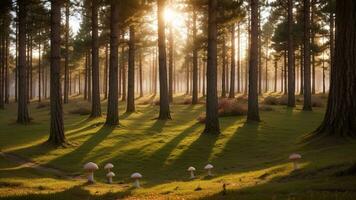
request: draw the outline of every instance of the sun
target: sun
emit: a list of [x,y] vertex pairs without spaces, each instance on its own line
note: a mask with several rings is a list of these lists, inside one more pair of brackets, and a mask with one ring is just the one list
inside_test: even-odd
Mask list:
[[164,13],[164,17],[167,24],[170,24],[177,28],[186,26],[185,25],[185,23],[186,19],[184,14],[177,11],[172,8],[167,6],[165,9]]

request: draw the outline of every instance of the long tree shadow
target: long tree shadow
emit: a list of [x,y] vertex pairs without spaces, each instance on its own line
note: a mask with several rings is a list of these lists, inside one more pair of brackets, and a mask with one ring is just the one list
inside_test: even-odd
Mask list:
[[66,154],[50,161],[48,164],[52,165],[56,165],[58,163],[72,163],[78,165],[83,163],[81,163],[85,158],[85,156],[89,153],[98,145],[104,140],[108,137],[107,136],[111,134],[115,128],[111,127],[103,126],[102,128],[95,133],[88,139],[77,148],[69,153]]
[[87,184],[81,184],[83,185],[78,185],[67,189],[63,191],[51,193],[30,194],[20,195],[22,194],[10,195],[4,197],[0,197],[0,200],[10,200],[8,199],[15,200],[29,199],[33,200],[38,199],[38,200],[51,199],[88,199],[93,200],[98,199],[96,200],[111,199],[121,199],[130,196],[132,193],[133,188],[131,187],[125,188],[121,191],[116,192],[112,192],[110,191],[101,195],[95,194],[92,193],[84,188]]

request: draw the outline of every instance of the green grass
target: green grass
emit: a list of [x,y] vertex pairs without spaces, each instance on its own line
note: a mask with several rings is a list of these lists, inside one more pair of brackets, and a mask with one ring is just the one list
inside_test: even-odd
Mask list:
[[[10,104],[5,111],[0,111],[0,150],[31,159],[41,164],[58,168],[73,174],[83,174],[82,167],[86,162],[92,161],[97,163],[101,169],[95,175],[98,183],[94,185],[86,185],[83,180],[68,180],[12,163],[0,157],[0,198],[11,199],[114,199],[123,197],[145,199],[352,199],[356,199],[356,175],[335,176],[338,172],[348,169],[355,161],[356,145],[355,141],[331,140],[323,140],[307,145],[300,142],[304,134],[311,132],[321,123],[324,109],[319,107],[312,112],[302,112],[299,106],[294,110],[279,106],[274,106],[274,111],[261,112],[262,123],[246,123],[244,117],[226,117],[220,119],[222,134],[218,136],[201,135],[205,125],[197,123],[196,119],[204,110],[203,105],[192,106],[175,104],[171,107],[173,120],[164,122],[155,120],[159,107],[150,105],[137,105],[137,113],[124,114],[124,107],[120,107],[120,127],[106,128],[102,126],[105,119],[87,120],[87,116],[69,114],[69,110],[88,104],[75,98],[69,105],[64,105],[66,135],[71,145],[65,148],[54,148],[44,143],[48,137],[49,123],[49,114],[48,107],[37,109],[36,103],[30,104],[30,113],[34,121],[27,126],[15,124],[16,116],[16,104]],[[288,155],[296,151],[304,156],[300,171],[293,172],[292,166],[288,161]],[[108,161],[115,165],[114,171],[117,175],[114,180],[115,184],[111,185],[105,184],[105,174],[103,167]],[[141,189],[133,189],[129,177],[134,172],[140,172],[143,176]],[[209,162],[215,166],[213,178],[207,178],[203,168]],[[189,175],[186,169],[194,165],[197,169],[197,179],[189,181]],[[227,195],[221,195],[223,183],[227,184]],[[102,110],[106,111],[105,101]],[[194,191],[198,187],[203,189],[199,191]]]

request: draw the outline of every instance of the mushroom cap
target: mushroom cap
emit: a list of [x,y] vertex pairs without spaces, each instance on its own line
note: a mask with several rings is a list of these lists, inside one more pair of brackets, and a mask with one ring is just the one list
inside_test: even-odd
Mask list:
[[115,166],[111,163],[107,163],[104,168],[105,169],[111,169]]
[[131,176],[132,179],[138,179],[142,178],[142,175],[141,174],[136,172],[137,173],[133,173]]
[[84,165],[84,169],[87,170],[89,170],[94,171],[99,169],[98,165],[92,162],[88,162],[90,163],[87,163]]
[[213,165],[209,164],[208,164],[203,168],[206,169],[213,169],[215,167]]
[[105,176],[110,177],[114,177],[115,175],[115,173],[111,172],[110,172]]
[[192,167],[190,167],[186,170],[191,171],[196,171],[196,169],[195,168],[191,166]]
[[296,153],[292,154],[289,156],[289,160],[298,160],[302,158],[303,157],[299,154]]

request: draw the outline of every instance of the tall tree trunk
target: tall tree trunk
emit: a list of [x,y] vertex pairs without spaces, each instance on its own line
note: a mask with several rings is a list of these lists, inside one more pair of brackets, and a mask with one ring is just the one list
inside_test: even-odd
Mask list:
[[235,75],[236,65],[235,54],[236,56],[235,49],[235,24],[233,24],[231,28],[231,60],[230,77],[230,85],[229,98],[235,98]]
[[278,74],[277,75],[278,67],[278,62],[276,59],[274,65],[275,65],[274,68],[274,91],[276,94],[277,90],[277,80],[278,76],[277,78]]
[[221,96],[222,98],[226,98],[226,45],[225,34],[222,35],[222,41],[223,39],[222,44],[223,42],[222,47],[222,80],[221,78],[222,91]]
[[266,57],[265,64],[265,91],[267,94],[268,90],[268,70],[269,58],[268,54],[269,56],[269,40],[267,37],[266,41],[267,39],[266,46],[266,54],[265,59]]
[[251,41],[249,57],[249,67],[250,65],[249,74],[249,83],[248,106],[248,111],[247,120],[250,121],[260,121],[259,113],[258,100],[258,61],[259,57],[258,52],[258,40],[259,36],[258,15],[258,10],[259,6],[258,4],[259,0],[250,0],[251,6]]
[[[39,42],[38,45],[38,100],[40,103],[42,99],[41,92],[41,73],[44,73],[42,72],[41,59],[41,42]],[[39,37],[41,33],[42,32],[39,32]]]
[[316,37],[315,32],[314,22],[315,14],[315,5],[316,1],[315,0],[311,0],[311,36],[311,41],[312,45],[310,46],[314,47],[311,49],[311,53],[312,65],[311,63],[312,69],[312,85],[311,83],[312,89],[312,94],[315,94],[316,92],[316,82],[315,78],[316,74],[316,61],[315,56],[316,58],[315,47],[316,43],[315,38]]
[[89,76],[88,70],[89,72],[88,67],[88,56],[86,52],[85,55],[85,67],[84,72],[85,70],[84,75],[84,100],[87,100],[88,98],[88,74]]
[[304,44],[304,103],[303,110],[307,111],[311,111],[312,110],[311,99],[311,75],[310,50],[310,0],[304,0],[304,40],[303,38]]
[[206,109],[206,113],[205,128],[204,133],[209,134],[220,134],[220,128],[218,116],[218,108],[217,85],[217,0],[209,0],[208,17],[208,52],[207,75],[207,90]]
[[109,126],[114,126],[119,124],[118,98],[118,89],[119,91],[118,82],[118,38],[119,32],[118,28],[119,18],[119,7],[118,3],[113,0],[111,2],[110,28],[110,55],[109,78],[109,90],[108,99],[107,116],[105,124]]
[[294,46],[293,39],[294,41],[293,34],[293,23],[294,25],[293,16],[293,0],[288,0],[288,103],[288,107],[295,107],[295,74],[294,55]]
[[203,68],[203,81],[202,79],[203,83],[203,91],[202,92],[204,98],[206,95],[206,75],[207,77],[206,71],[206,67],[207,65],[205,61],[202,66]]
[[[0,34],[0,108],[1,110],[5,108],[4,95],[4,91],[5,67],[5,31],[1,33]],[[5,26],[0,26],[2,28]]]
[[51,84],[50,107],[51,122],[50,129],[50,135],[48,140],[51,144],[58,145],[63,145],[65,142],[66,138],[65,138],[63,121],[62,98],[61,91],[60,72],[61,58],[60,51],[61,39],[60,35],[61,31],[60,32],[61,22],[61,0],[52,0],[51,5],[51,57],[50,61],[51,73]]
[[65,28],[65,54],[64,75],[64,102],[62,103],[66,104],[68,103],[69,93],[69,5],[70,1],[68,0],[66,0],[65,7],[65,21],[66,19]]
[[135,110],[135,51],[135,29],[134,25],[131,25],[129,29],[130,40],[129,41],[129,47],[128,66],[128,80],[127,99],[127,105],[126,112],[129,113],[134,112]]
[[18,15],[19,25],[19,45],[18,49],[19,49],[18,72],[18,111],[17,122],[23,124],[29,123],[30,119],[28,111],[27,100],[27,90],[26,86],[27,82],[26,69],[27,71],[26,54],[26,26],[27,8],[27,4],[26,0],[20,0],[18,1],[19,11]]
[[165,24],[164,15],[163,15],[165,7],[165,0],[158,0],[157,7],[158,5],[158,13],[157,11],[158,19],[158,36],[159,58],[159,70],[160,92],[160,111],[158,119],[162,120],[171,119],[170,113],[169,102],[168,92],[167,75],[167,69],[166,48],[165,26]]
[[193,8],[193,68],[192,73],[193,79],[192,84],[193,82],[192,99],[192,104],[194,105],[198,103],[198,56],[197,37],[197,14],[195,8]]
[[108,53],[109,49],[108,44],[107,42],[105,45],[105,60],[104,77],[103,85],[104,93],[104,99],[107,99],[108,93],[108,74],[109,58],[109,51]]
[[330,91],[326,113],[323,121],[320,127],[316,131],[316,135],[329,135],[341,137],[355,137],[356,135],[356,87],[355,83],[356,81],[356,61],[355,56],[348,56],[351,55],[355,55],[356,49],[356,26],[350,26],[350,24],[356,24],[356,2],[353,0],[336,1],[336,35],[335,46],[334,63],[331,69],[331,76]]
[[100,92],[99,85],[99,51],[98,30],[98,8],[99,0],[93,0],[92,3],[92,56],[92,108],[90,117],[93,118],[101,116]]
[[238,40],[236,41],[238,41],[237,46],[237,92],[240,93],[241,93],[241,61],[240,57],[241,45],[241,33],[240,35],[241,30],[240,25],[240,21],[237,26],[237,36]]
[[142,64],[143,60],[142,50],[143,52],[142,48],[139,52],[139,87],[140,85],[139,96],[142,97],[143,97],[144,93],[143,95],[143,62]]
[[122,74],[121,72],[122,76],[121,75],[122,79],[122,101],[126,101],[126,85],[127,87],[126,73],[127,69],[126,71],[125,53],[125,49],[124,45],[122,45],[121,52],[121,66]]
[[18,100],[18,49],[19,51],[18,46],[18,21],[16,21],[15,24],[16,29],[15,34],[15,89],[14,87],[15,95],[15,102],[19,101]]
[[174,60],[173,62],[174,56],[174,41],[173,32],[173,28],[172,24],[169,24],[169,101],[172,102],[173,102],[173,78],[174,72],[173,74]]
[[304,46],[302,43],[301,48],[301,58],[300,63],[301,61],[300,66],[300,95],[303,95],[304,93]]

